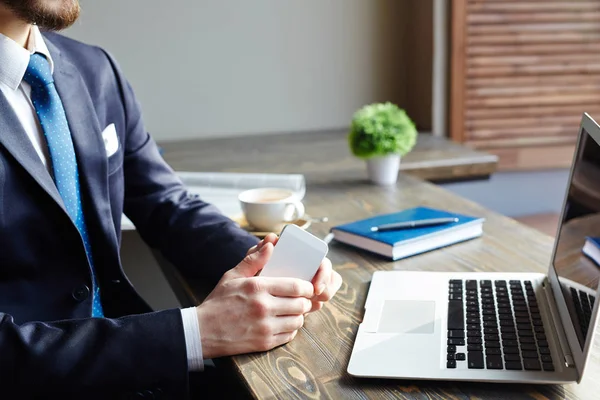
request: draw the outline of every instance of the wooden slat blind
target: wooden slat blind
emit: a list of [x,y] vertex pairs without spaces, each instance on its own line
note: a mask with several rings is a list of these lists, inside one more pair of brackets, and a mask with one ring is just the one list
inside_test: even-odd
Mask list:
[[600,122],[600,0],[452,0],[452,13],[450,116],[450,132],[453,139],[500,155],[500,168],[505,170],[564,167],[570,164],[581,114],[586,111]]

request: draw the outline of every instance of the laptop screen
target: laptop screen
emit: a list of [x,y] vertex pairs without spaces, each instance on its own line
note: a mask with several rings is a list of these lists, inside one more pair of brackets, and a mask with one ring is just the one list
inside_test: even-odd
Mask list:
[[581,137],[568,187],[566,203],[558,233],[558,239],[553,263],[569,313],[583,351],[590,327],[590,319],[600,278],[600,146],[592,136],[582,128]]

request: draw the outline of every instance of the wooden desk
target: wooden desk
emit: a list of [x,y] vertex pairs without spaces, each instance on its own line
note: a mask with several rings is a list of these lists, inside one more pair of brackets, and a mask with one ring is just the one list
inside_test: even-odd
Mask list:
[[400,209],[421,205],[443,208],[458,212],[486,217],[483,237],[450,247],[396,262],[389,262],[376,256],[335,243],[331,243],[329,256],[335,268],[343,277],[344,283],[336,297],[320,311],[307,317],[305,325],[293,342],[266,353],[237,356],[216,361],[231,368],[246,385],[251,395],[261,399],[305,398],[314,399],[412,398],[459,399],[470,398],[551,399],[568,398],[593,399],[600,391],[600,382],[596,379],[600,372],[600,351],[596,342],[583,384],[578,385],[548,386],[354,379],[345,372],[358,326],[363,314],[363,307],[372,273],[376,270],[402,269],[406,270],[485,271],[546,271],[552,246],[552,239],[513,220],[494,213],[431,184],[405,175],[400,177],[397,186],[384,188],[370,185],[359,175],[329,182],[309,184],[305,200],[308,213],[317,216],[329,216],[329,223],[313,224],[309,230],[323,238],[331,226],[379,213],[392,212]]
[[[161,143],[164,153],[164,157],[176,170],[187,171],[298,173],[304,174],[309,181],[324,181],[335,178],[341,179],[359,174],[366,177],[366,172],[364,162],[352,156],[349,151],[345,131],[334,130],[328,131],[247,136],[239,138],[227,138],[196,140],[183,142]],[[477,179],[487,178],[496,170],[497,156],[474,150],[446,139],[425,134],[420,134],[416,147],[403,158],[400,169],[410,175],[436,182],[454,180]]]

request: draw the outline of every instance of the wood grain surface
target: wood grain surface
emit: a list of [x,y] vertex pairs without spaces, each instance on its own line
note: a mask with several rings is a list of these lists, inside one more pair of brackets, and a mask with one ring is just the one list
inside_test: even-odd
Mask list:
[[550,237],[448,192],[439,187],[401,173],[397,185],[390,187],[375,187],[358,175],[321,183],[309,183],[305,200],[307,211],[310,215],[330,217],[328,223],[313,223],[309,230],[320,237],[324,237],[332,226],[373,215],[421,205],[441,208],[456,212],[485,217],[484,235],[480,238],[395,262],[335,242],[331,243],[329,255],[335,269],[342,275],[344,282],[336,297],[320,311],[308,316],[304,326],[293,342],[265,353],[243,355],[216,361],[219,365],[227,365],[241,377],[253,397],[263,399],[532,399],[595,399],[600,391],[600,383],[596,379],[600,372],[600,351],[596,342],[586,375],[581,384],[540,386],[531,385],[356,379],[345,373],[357,329],[363,315],[363,307],[372,273],[377,270],[478,271],[524,271],[545,272],[547,268],[553,243]]
[[[303,173],[310,182],[325,181],[333,178],[342,179],[347,176],[366,175],[364,162],[350,155],[345,130],[331,130],[329,131],[302,132],[287,134],[267,134],[248,136],[161,143],[166,161],[177,170],[202,171],[237,172],[299,173]],[[485,178],[495,171],[498,157],[482,152],[476,151],[440,137],[434,137],[428,134],[420,134],[415,148],[402,159],[400,169],[408,174],[427,180],[438,181]]]

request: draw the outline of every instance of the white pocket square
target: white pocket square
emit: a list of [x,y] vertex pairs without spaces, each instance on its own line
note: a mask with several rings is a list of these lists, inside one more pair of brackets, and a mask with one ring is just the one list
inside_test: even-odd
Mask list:
[[102,137],[104,142],[107,157],[109,157],[116,153],[119,147],[119,143],[116,131],[114,124],[111,124],[106,127],[102,133]]

